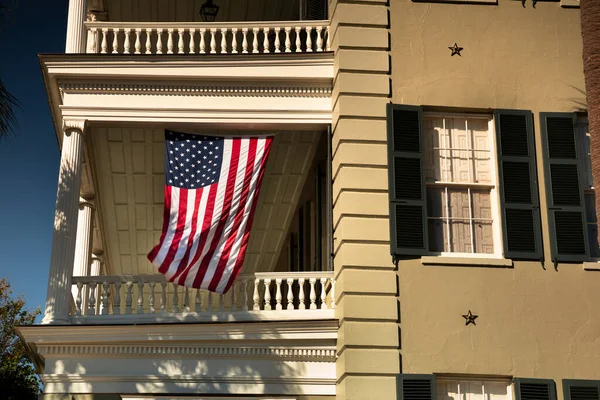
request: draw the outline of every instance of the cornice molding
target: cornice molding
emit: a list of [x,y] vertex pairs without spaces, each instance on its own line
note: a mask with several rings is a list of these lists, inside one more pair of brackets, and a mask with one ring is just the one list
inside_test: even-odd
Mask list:
[[158,343],[154,345],[42,345],[37,347],[39,354],[45,357],[84,357],[88,356],[99,357],[111,357],[144,356],[158,358],[175,356],[179,358],[193,357],[216,358],[236,358],[240,357],[247,358],[275,359],[291,361],[336,362],[336,348],[314,347],[255,347],[209,346],[194,346],[190,345],[166,346]]
[[291,97],[326,98],[331,97],[332,90],[331,86],[303,86],[267,85],[186,85],[146,84],[94,83],[59,83],[59,89],[62,99],[66,93],[107,94],[142,95],[181,96],[240,97]]

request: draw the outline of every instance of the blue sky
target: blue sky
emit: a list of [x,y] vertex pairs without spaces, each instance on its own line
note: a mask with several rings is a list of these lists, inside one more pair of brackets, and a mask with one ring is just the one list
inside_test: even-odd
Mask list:
[[15,292],[25,295],[28,308],[43,307],[46,295],[59,160],[59,152],[37,55],[41,53],[64,53],[68,0],[56,0],[46,2],[27,0],[11,0],[15,5],[0,35],[0,75],[5,85],[21,102],[22,110],[17,111],[18,125],[14,138],[0,142],[0,277],[7,277],[11,283]]

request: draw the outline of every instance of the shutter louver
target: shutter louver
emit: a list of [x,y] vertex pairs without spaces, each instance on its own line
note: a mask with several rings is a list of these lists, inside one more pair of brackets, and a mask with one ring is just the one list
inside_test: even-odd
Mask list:
[[553,380],[541,379],[533,379],[515,378],[515,390],[516,400],[556,400],[556,388]]
[[435,375],[424,375],[400,374],[397,383],[397,396],[398,400],[435,400],[436,396]]
[[563,380],[563,384],[564,400],[600,400],[600,381],[590,380]]
[[423,116],[421,107],[388,104],[387,113],[388,145],[389,194],[390,208],[390,233],[391,253],[394,259],[404,255],[424,255],[428,253],[427,217],[425,180],[423,172]]
[[327,11],[327,0],[304,0],[304,8],[303,10],[304,14],[302,20],[328,20]]
[[504,248],[504,254],[505,258],[543,260],[543,254],[537,178],[537,169],[535,159],[535,147],[531,112],[518,110],[497,110],[495,114],[496,134],[498,150],[498,166],[500,181],[500,191]]
[[582,173],[579,160],[577,141],[574,127],[575,115],[570,113],[541,113],[540,118],[544,144],[543,149],[546,178],[546,190],[547,196],[552,258],[554,262],[568,262],[583,261],[589,259],[589,251],[587,241],[585,206],[584,201],[582,182]]

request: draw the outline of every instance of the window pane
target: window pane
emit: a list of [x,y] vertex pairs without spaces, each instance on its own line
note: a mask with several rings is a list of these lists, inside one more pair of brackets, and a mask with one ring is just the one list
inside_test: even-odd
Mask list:
[[482,183],[492,184],[493,180],[493,166],[491,162],[491,135],[488,129],[488,120],[477,118],[449,117],[445,118],[437,117],[425,117],[424,125],[425,139],[425,174],[428,182]]
[[437,400],[460,400],[458,393],[458,381],[436,381],[437,391]]
[[510,382],[501,380],[483,381],[473,381],[440,379],[436,382],[437,388],[437,396],[438,400],[511,400],[512,390]]

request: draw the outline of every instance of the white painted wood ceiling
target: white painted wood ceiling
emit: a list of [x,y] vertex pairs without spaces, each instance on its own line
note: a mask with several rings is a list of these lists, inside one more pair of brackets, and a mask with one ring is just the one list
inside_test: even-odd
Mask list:
[[[107,17],[109,21],[148,22],[155,22],[159,21],[166,22],[202,22],[199,12],[201,6],[206,0],[106,0]],[[213,0],[220,8],[215,22],[229,21],[287,21],[299,19],[299,0]]]
[[[159,240],[162,227],[164,176],[164,131],[160,129],[126,128],[96,128],[92,129],[92,154],[97,178],[99,207],[105,256],[108,274],[152,274],[157,272],[145,256]],[[266,169],[243,271],[248,272],[273,270],[277,261],[315,153],[319,137],[319,132],[298,132],[284,131],[276,135]],[[239,132],[202,131],[209,134],[243,134]]]

